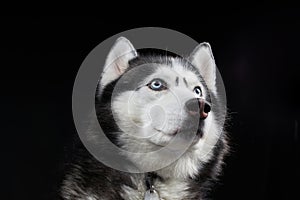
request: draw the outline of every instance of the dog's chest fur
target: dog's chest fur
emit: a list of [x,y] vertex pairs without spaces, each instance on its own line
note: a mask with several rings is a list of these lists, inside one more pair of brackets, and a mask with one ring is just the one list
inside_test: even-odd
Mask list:
[[[158,179],[154,179],[153,184],[155,190],[159,195],[161,200],[166,200],[170,199],[175,200],[187,199],[190,194],[187,190],[189,189],[188,182],[184,181],[185,180],[173,179],[163,180],[163,181],[157,178]],[[130,200],[139,200],[144,199],[145,194],[147,189],[146,187],[145,180],[145,176],[144,174],[142,175],[135,175],[131,176],[132,183],[133,183],[135,187],[134,188],[126,185],[123,185],[121,194],[122,198]]]

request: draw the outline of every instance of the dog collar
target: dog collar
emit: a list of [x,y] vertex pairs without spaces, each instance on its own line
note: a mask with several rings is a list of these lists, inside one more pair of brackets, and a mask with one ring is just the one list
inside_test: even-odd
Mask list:
[[147,189],[144,196],[144,200],[160,200],[159,194],[158,193],[155,189],[154,184],[154,178],[155,180],[158,176],[157,174],[153,172],[150,172],[146,174],[145,182],[146,186],[146,190]]

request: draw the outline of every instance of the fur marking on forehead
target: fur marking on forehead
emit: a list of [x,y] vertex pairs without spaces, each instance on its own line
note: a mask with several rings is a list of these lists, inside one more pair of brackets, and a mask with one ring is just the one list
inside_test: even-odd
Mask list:
[[176,87],[182,83],[185,84],[186,88],[189,84],[193,85],[193,84],[197,85],[202,80],[197,75],[190,70],[186,68],[183,66],[169,67],[161,66],[157,68],[151,77],[152,78],[156,77],[159,78],[160,78],[168,82],[174,84],[174,82]]

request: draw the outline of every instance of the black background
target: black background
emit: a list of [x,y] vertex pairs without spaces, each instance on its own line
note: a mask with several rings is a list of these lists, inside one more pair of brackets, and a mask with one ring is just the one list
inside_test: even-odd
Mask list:
[[137,27],[154,26],[169,28],[179,31],[193,38],[199,42],[208,41],[212,46],[217,65],[222,75],[226,88],[230,119],[228,126],[232,146],[231,155],[227,158],[224,173],[213,194],[216,199],[295,199],[298,192],[299,164],[299,117],[300,41],[300,21],[299,8],[278,8],[276,9],[239,10],[228,12],[196,15],[192,20],[181,21],[169,20],[153,20],[142,23],[137,20],[127,20],[128,24],[119,21],[111,23],[102,17],[1,17],[1,46],[1,129],[1,188],[6,190],[2,199],[53,199],[62,174],[63,162],[67,157],[72,138],[76,133],[72,117],[71,100],[73,83],[77,72],[83,60],[94,47],[107,38],[122,31]]

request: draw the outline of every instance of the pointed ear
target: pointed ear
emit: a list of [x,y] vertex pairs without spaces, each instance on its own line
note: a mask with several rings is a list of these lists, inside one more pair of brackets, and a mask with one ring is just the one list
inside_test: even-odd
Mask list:
[[106,59],[105,63],[104,68],[100,82],[101,88],[102,88],[112,81],[116,79],[123,74],[126,69],[128,68],[129,64],[128,62],[132,59],[136,57],[137,57],[137,53],[135,49],[128,39],[124,38],[125,37],[121,37],[119,38],[118,38],[113,46],[110,51]]
[[207,86],[212,92],[216,93],[216,67],[214,59],[211,48],[209,44],[209,43],[204,42],[204,43],[199,44],[194,50],[189,57],[189,61],[198,69],[205,82]]

